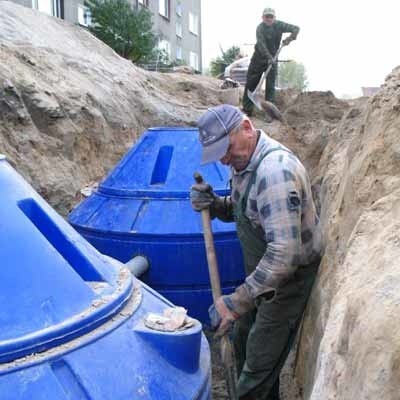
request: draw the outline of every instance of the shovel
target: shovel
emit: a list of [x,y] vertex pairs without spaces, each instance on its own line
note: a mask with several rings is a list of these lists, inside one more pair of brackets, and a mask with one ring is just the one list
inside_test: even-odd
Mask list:
[[[222,294],[219,274],[211,226],[210,212],[208,208],[201,211],[203,231],[210,279],[214,306],[218,299]],[[236,372],[233,347],[228,335],[226,333],[220,340],[221,359],[225,369],[225,377],[227,385],[229,397],[232,400],[237,400],[236,385]],[[199,184],[204,183],[202,176],[197,171],[194,175],[195,182]]]
[[267,101],[260,101],[259,97],[259,93],[265,80],[269,73],[273,65],[277,62],[279,54],[284,44],[281,45],[273,58],[272,64],[270,63],[267,69],[263,74],[257,86],[254,91],[247,90],[248,97],[259,110],[267,111],[270,116],[279,120],[282,121],[283,117],[281,113],[277,107],[272,103]]

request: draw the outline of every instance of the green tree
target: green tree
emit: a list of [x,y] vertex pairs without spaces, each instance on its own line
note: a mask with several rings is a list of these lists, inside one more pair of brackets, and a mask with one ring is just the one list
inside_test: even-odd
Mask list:
[[224,52],[221,48],[222,56],[223,57],[219,56],[211,61],[210,64],[210,72],[212,76],[217,76],[223,73],[225,69],[225,67],[229,65],[238,58],[240,57],[240,49],[239,47],[234,45],[235,46],[230,47],[227,51]]
[[149,55],[153,52],[157,42],[156,37],[152,31],[153,25],[150,11],[144,7],[134,8],[129,4],[127,0],[85,0],[85,4],[89,9],[91,13],[92,23],[89,29],[93,34],[112,48],[121,56],[136,62]]
[[155,47],[154,49],[141,59],[141,63],[146,64],[158,64],[161,66],[166,66],[171,64],[169,57],[169,56],[166,51],[166,50]]
[[280,63],[279,67],[278,78],[278,86],[283,89],[287,89],[291,88],[301,90],[301,91],[306,89],[308,85],[307,77],[305,68],[302,63],[298,63],[294,61],[289,61],[291,62]]

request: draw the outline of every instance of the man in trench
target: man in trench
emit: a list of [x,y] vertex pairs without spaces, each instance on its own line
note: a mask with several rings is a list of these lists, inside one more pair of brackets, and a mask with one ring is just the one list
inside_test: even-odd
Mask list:
[[248,116],[252,115],[254,106],[247,94],[249,89],[252,93],[256,88],[263,74],[272,63],[272,66],[266,78],[265,99],[271,102],[275,102],[275,84],[277,73],[277,62],[274,62],[274,58],[281,44],[282,36],[283,33],[290,33],[290,35],[282,41],[282,45],[288,45],[291,41],[295,40],[299,32],[299,27],[280,21],[276,20],[274,8],[265,8],[262,17],[263,22],[258,25],[256,32],[256,42],[255,49],[248,68],[246,84],[243,99],[243,110]]
[[190,192],[192,206],[197,212],[208,207],[212,216],[227,222],[235,221],[244,257],[246,276],[245,282],[232,293],[221,297],[209,310],[212,324],[217,330],[217,335],[222,336],[233,328],[235,350],[239,377],[237,390],[240,399],[273,400],[279,399],[279,375],[293,343],[316,275],[322,252],[322,247],[319,221],[313,199],[308,175],[303,165],[291,151],[262,131],[255,129],[250,119],[237,108],[230,105],[222,105],[208,109],[198,121],[199,139],[202,145],[202,164],[219,161],[231,167],[231,197],[219,197],[214,193],[211,186],[205,183],[193,185]]

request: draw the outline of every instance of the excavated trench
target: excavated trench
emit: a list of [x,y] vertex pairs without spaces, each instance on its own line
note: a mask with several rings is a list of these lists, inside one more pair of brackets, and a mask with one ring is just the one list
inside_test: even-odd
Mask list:
[[[393,316],[400,313],[400,274],[397,261],[400,251],[400,68],[396,68],[387,78],[380,91],[372,98],[364,98],[348,101],[337,100],[330,92],[313,92],[305,93],[281,92],[277,103],[284,114],[286,125],[278,122],[266,123],[260,114],[255,120],[255,124],[286,145],[296,153],[308,169],[316,203],[319,210],[326,248],[319,275],[307,308],[300,337],[281,374],[281,396],[283,400],[362,399],[378,397],[387,400],[398,400],[400,369],[400,340]],[[217,344],[211,340],[214,358],[214,399],[227,399],[222,367],[219,361]]]
[[[329,92],[281,92],[277,104],[284,113],[286,123],[266,121],[264,115],[255,115],[254,124],[293,150],[308,169],[325,237],[326,251],[306,313],[297,350],[290,360],[282,377],[282,397],[287,400],[300,399],[310,400],[399,399],[400,365],[400,337],[398,333],[398,318],[400,314],[400,234],[400,68],[395,68],[375,97],[346,101],[338,100]],[[5,1],[0,6],[0,150],[16,168],[61,214],[66,215],[76,201],[82,187],[105,176],[146,127],[158,125],[192,125],[207,107],[221,103],[227,98],[218,81],[208,77],[173,74],[148,73],[122,59],[83,29]],[[226,398],[218,354],[213,344],[214,366],[214,400]]]

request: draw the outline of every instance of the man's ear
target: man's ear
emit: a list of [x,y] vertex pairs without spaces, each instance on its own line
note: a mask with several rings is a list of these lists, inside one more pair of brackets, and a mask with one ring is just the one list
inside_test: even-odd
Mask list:
[[243,130],[246,134],[251,133],[251,135],[254,129],[254,128],[251,121],[249,119],[245,118],[242,123]]

